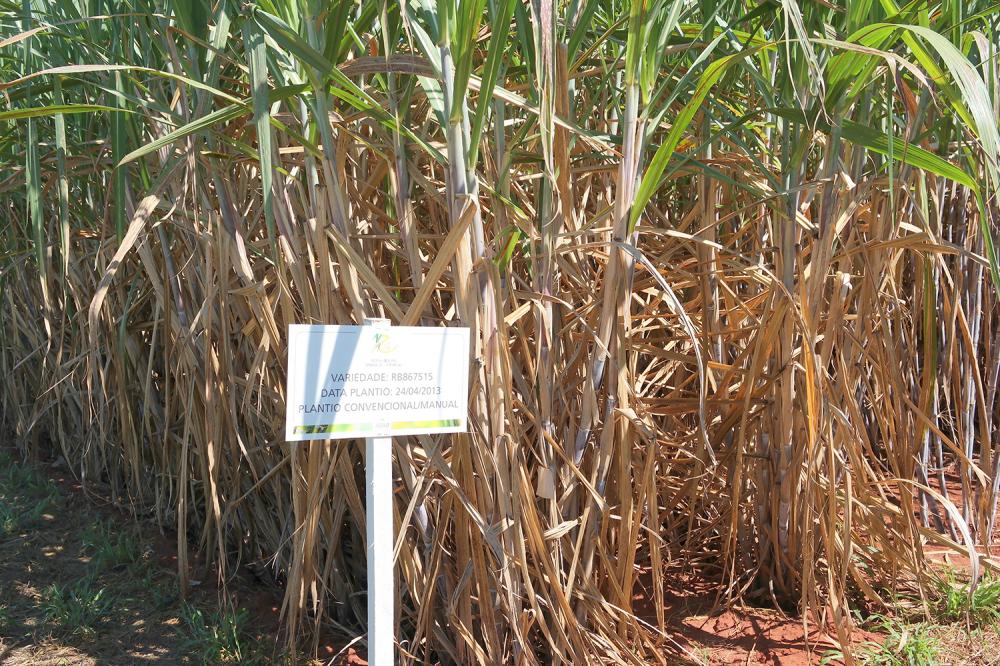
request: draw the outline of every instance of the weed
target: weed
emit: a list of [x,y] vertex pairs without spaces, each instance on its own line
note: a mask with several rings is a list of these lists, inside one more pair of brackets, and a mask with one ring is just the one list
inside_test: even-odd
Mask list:
[[34,500],[21,496],[11,496],[0,491],[0,537],[10,536],[27,527],[37,524],[44,514],[51,512],[58,503],[58,498],[54,495],[50,495]]
[[867,641],[858,645],[857,656],[862,663],[872,666],[934,666],[938,661],[939,643],[929,632],[929,627],[924,624],[906,624],[898,619],[875,614],[869,621],[880,631],[885,634],[884,642]]
[[1000,580],[985,575],[971,592],[970,585],[956,582],[952,574],[939,583],[939,596],[933,609],[940,622],[965,622],[971,626],[981,626],[1000,622]]
[[10,455],[5,454],[0,457],[0,538],[12,535],[37,523],[43,515],[51,511],[59,502],[59,492],[57,487],[43,475],[30,466],[17,464]]
[[107,613],[111,606],[111,602],[104,588],[95,588],[91,580],[84,578],[71,585],[52,584],[42,591],[42,605],[45,621],[58,627],[62,633],[92,637],[101,618]]
[[190,604],[184,604],[181,615],[187,635],[183,643],[185,650],[203,664],[247,664],[260,663],[260,657],[254,653],[246,634],[245,626],[248,619],[247,611],[243,609],[232,611],[220,610],[208,613]]
[[151,580],[148,588],[151,592],[154,607],[158,610],[165,610],[173,606],[179,598],[179,589],[174,581],[158,584]]
[[711,649],[704,647],[694,649],[693,655],[696,657],[696,661],[693,661],[692,664],[698,666],[708,666],[711,662]]
[[5,537],[14,534],[20,525],[17,508],[3,501],[5,499],[0,495],[0,537]]
[[10,462],[2,467],[4,471],[0,475],[0,484],[20,493],[28,493],[37,494],[41,493],[50,494],[55,490],[54,484],[37,470],[30,466]]
[[24,513],[24,518],[22,521],[22,526],[30,526],[38,523],[45,514],[52,513],[58,505],[58,496],[50,494],[35,501]]
[[6,633],[12,623],[9,608],[4,604],[0,604],[0,633]]
[[90,556],[90,565],[94,571],[99,572],[121,568],[131,565],[139,561],[142,555],[139,542],[133,531],[126,529],[117,529],[108,523],[100,520],[88,526],[81,539],[83,551]]

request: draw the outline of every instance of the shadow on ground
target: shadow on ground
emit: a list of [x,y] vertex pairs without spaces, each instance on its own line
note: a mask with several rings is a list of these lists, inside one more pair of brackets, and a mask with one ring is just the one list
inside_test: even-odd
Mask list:
[[[158,534],[146,534],[113,510],[103,510],[87,501],[71,481],[43,474],[40,468],[17,463],[9,452],[0,448],[0,666],[61,665],[71,666],[102,665],[235,663],[266,664],[287,662],[286,654],[273,643],[277,609],[267,592],[244,595],[254,612],[230,603],[220,609],[218,590],[206,586],[182,600],[177,585],[176,558],[169,555],[169,539]],[[275,614],[274,623],[268,621],[267,613]]]

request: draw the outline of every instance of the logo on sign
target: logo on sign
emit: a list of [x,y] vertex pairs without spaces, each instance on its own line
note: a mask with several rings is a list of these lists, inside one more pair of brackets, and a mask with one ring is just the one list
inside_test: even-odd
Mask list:
[[375,340],[374,350],[381,354],[391,354],[395,352],[397,348],[394,344],[392,344],[390,335],[384,332],[374,333],[374,342]]

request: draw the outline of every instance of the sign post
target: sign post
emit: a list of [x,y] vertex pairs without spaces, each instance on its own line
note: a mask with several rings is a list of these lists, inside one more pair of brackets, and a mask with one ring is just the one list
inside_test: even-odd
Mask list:
[[[366,437],[366,508],[367,574],[368,662],[373,665],[394,664],[394,606],[395,598],[393,553],[394,543],[392,469],[392,437]],[[387,328],[390,324],[388,319],[366,319],[365,325]]]
[[290,441],[366,438],[366,501],[368,661],[375,666],[394,665],[394,550],[392,460],[392,436],[467,431],[469,329],[453,327],[391,327],[388,319],[366,319],[365,326],[290,325],[289,329],[285,440]]

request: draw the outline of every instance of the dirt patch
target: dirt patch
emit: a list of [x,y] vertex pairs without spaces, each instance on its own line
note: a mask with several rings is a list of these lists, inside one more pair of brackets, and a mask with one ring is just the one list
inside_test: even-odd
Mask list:
[[31,664],[184,664],[184,648],[172,577],[149,563],[134,527],[124,527],[112,522],[98,510],[79,513],[79,497],[66,492],[65,484],[45,475],[36,468],[14,464],[9,453],[0,453],[0,510],[7,518],[0,530],[0,663],[15,666]]
[[[718,603],[717,584],[696,574],[679,571],[667,576],[668,586],[664,591],[665,631],[681,644],[691,656],[691,661],[700,665],[758,664],[767,665],[794,666],[817,663],[839,649],[839,643],[813,623],[806,632],[801,620],[777,610],[746,605],[726,605]],[[645,621],[656,626],[655,611],[645,599],[637,599],[635,607]],[[877,634],[855,629],[852,640],[880,640]]]
[[[188,579],[200,582],[183,599],[178,584],[176,534],[163,533],[153,524],[137,522],[91,487],[87,493],[58,466],[19,464],[13,451],[0,448],[0,666],[58,664],[71,666],[155,664],[160,665],[214,663],[265,664],[288,663],[293,660],[279,634],[280,590],[263,584],[242,570],[221,591],[216,584],[217,577],[201,558],[192,557]],[[318,661],[297,656],[297,663],[328,664],[339,654],[334,664],[364,663],[354,650],[343,648],[347,641],[321,637]]]
[[730,609],[713,616],[691,616],[681,620],[679,630],[695,651],[704,655],[708,664],[769,664],[795,666],[813,663],[825,652],[835,647],[827,637],[814,630],[807,637],[801,623],[773,612],[756,609],[743,610]]

